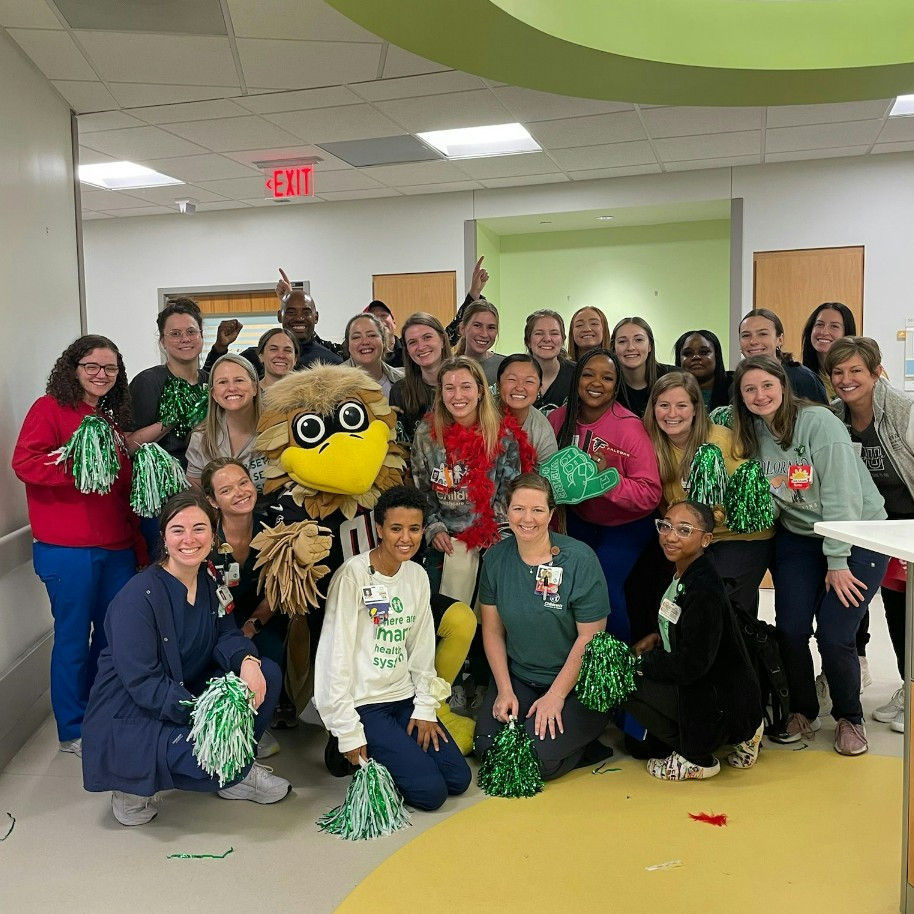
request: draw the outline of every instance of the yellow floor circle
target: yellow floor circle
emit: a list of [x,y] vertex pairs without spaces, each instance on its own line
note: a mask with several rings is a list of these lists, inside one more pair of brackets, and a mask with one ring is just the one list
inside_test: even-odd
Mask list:
[[[451,816],[398,851],[365,878],[340,906],[339,912],[401,912],[408,907],[477,912],[599,911],[751,914],[775,911],[833,914],[889,914],[898,910],[901,848],[902,760],[876,756],[845,758],[826,752],[764,751],[756,767],[745,772],[724,767],[719,776],[706,782],[666,783],[649,778],[642,763],[628,760],[607,764],[621,770],[595,776],[586,768],[550,784],[536,798],[517,800],[487,799]],[[691,820],[689,813],[727,813],[729,823],[723,828]],[[647,868],[679,860],[682,866],[651,870]]]

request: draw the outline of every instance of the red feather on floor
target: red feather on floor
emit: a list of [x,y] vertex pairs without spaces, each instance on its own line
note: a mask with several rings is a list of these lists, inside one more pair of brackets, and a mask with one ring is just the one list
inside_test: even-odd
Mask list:
[[702,812],[697,814],[689,814],[690,818],[695,821],[704,822],[715,826],[722,827],[727,825],[727,814],[710,814]]

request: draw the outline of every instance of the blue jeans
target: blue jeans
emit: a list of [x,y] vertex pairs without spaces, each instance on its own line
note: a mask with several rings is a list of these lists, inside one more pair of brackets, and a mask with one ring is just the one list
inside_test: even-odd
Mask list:
[[863,602],[858,606],[844,606],[833,590],[826,593],[824,583],[828,568],[820,537],[798,535],[779,526],[775,538],[775,556],[772,571],[775,588],[776,626],[780,634],[779,644],[790,690],[791,711],[801,713],[812,721],[818,716],[818,701],[815,688],[813,661],[809,646],[815,620],[818,647],[833,702],[832,716],[837,720],[844,718],[856,724],[862,723],[862,709],[860,701],[860,669],[855,640],[858,626],[884,576],[888,560],[886,556],[853,546],[847,565],[852,574],[866,586]]
[[107,642],[103,627],[108,604],[136,572],[136,559],[133,549],[113,550],[97,547],[70,547],[34,542],[33,547],[33,564],[49,595],[54,623],[54,641],[51,658],[50,681],[52,708],[55,716],[60,742],[79,738],[89,692],[96,676],[98,657]]

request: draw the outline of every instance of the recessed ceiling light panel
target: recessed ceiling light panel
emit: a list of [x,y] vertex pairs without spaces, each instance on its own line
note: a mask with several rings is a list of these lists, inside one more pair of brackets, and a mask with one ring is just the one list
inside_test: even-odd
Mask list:
[[180,185],[185,182],[131,162],[122,161],[79,166],[79,180],[83,183],[109,190],[121,190],[172,185]]
[[908,116],[914,115],[914,95],[903,95],[897,97],[890,113],[889,117]]
[[520,123],[506,124],[418,133],[418,137],[450,159],[470,158],[516,154],[540,151],[541,148]]
[[614,217],[610,215],[602,215],[596,217],[596,220],[605,222],[613,220]]

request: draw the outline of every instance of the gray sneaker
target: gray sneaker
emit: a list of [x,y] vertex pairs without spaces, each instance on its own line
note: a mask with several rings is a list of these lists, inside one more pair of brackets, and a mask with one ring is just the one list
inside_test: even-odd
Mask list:
[[826,717],[830,715],[833,705],[829,685],[824,673],[820,673],[816,678],[815,683],[819,708],[818,717]]
[[221,798],[233,800],[249,800],[262,804],[271,804],[282,800],[291,790],[290,782],[273,774],[271,768],[255,762],[246,777],[237,784],[219,790],[218,794]]
[[281,748],[279,742],[271,733],[269,729],[265,730],[257,745],[255,757],[259,760],[268,758],[279,753]]
[[118,822],[125,826],[135,826],[145,824],[150,821],[156,816],[158,811],[153,801],[155,797],[146,797],[119,791],[113,791],[111,799],[113,813]]
[[897,690],[886,704],[877,708],[873,713],[873,718],[877,721],[887,723],[891,723],[896,720],[900,711],[903,721],[903,716],[905,701],[905,690],[903,686]]
[[76,754],[75,755],[81,758],[82,752],[82,741],[80,737],[76,739],[67,741],[62,741],[58,744],[61,752]]

